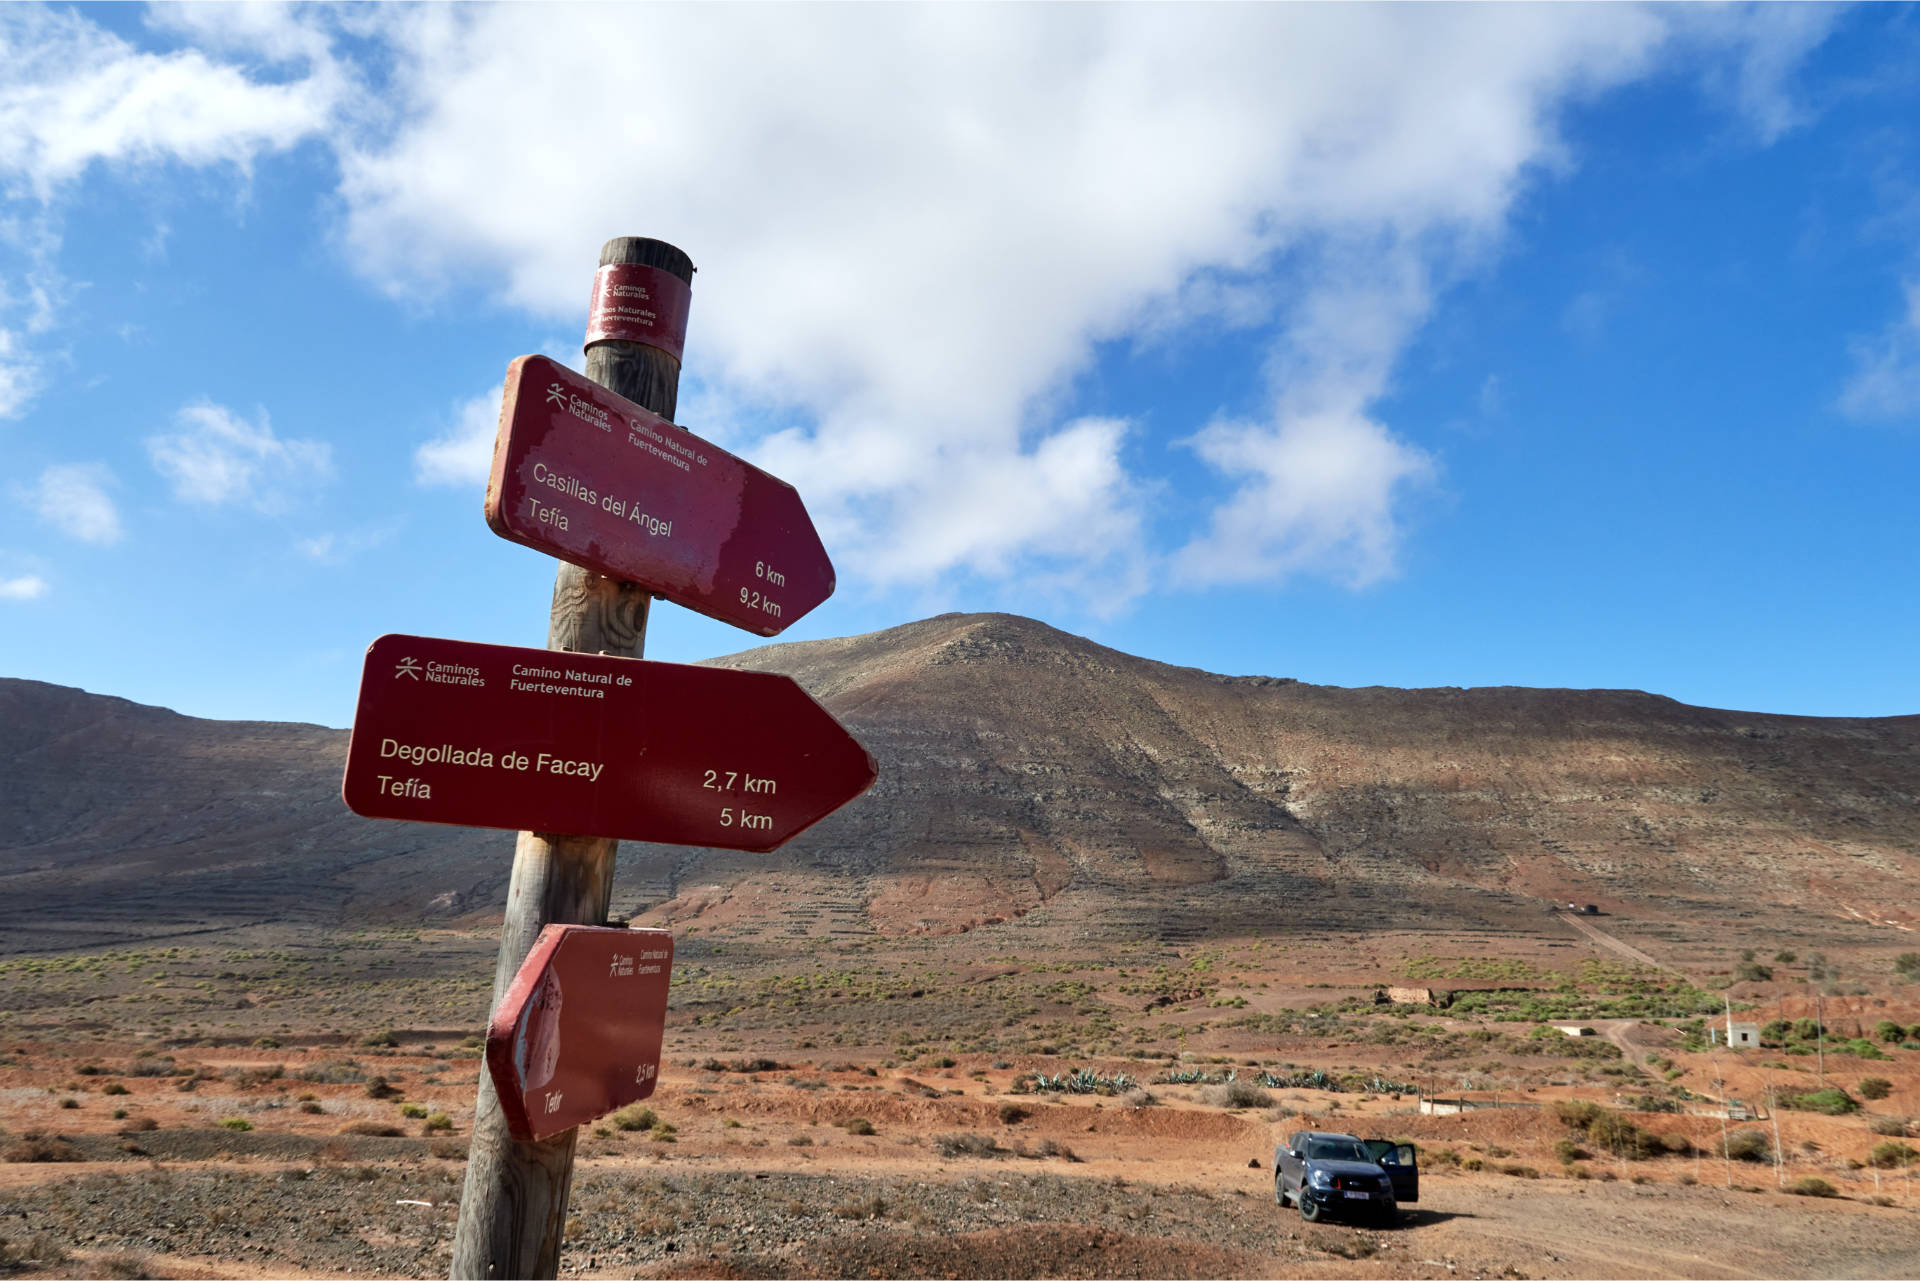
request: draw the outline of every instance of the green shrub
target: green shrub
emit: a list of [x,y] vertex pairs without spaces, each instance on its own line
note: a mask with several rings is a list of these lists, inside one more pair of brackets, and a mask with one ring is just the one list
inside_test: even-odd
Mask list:
[[1883,1020],[1876,1023],[1874,1030],[1874,1036],[1879,1040],[1888,1044],[1897,1044],[1905,1038],[1907,1031],[1899,1024],[1890,1020]]
[[651,1130],[658,1124],[659,1118],[651,1108],[637,1104],[633,1104],[614,1112],[609,1119],[612,1125],[618,1130],[630,1132]]
[[130,1089],[119,1082],[110,1082],[102,1088],[102,1093],[109,1096],[130,1094]]
[[254,1128],[251,1122],[242,1117],[234,1116],[222,1119],[219,1123],[220,1127],[231,1131],[242,1132],[249,1131]]
[[425,1106],[415,1103],[408,1102],[400,1105],[399,1111],[402,1116],[411,1119],[420,1119],[428,1116],[428,1110]]
[[1830,1087],[1825,1089],[1801,1094],[1780,1096],[1779,1105],[1790,1110],[1807,1111],[1832,1116],[1845,1115],[1859,1110],[1860,1104],[1841,1087]]
[[1559,1100],[1554,1105],[1554,1115],[1562,1122],[1570,1127],[1584,1130],[1606,1112],[1599,1104],[1582,1100]]
[[1755,1162],[1763,1162],[1771,1159],[1772,1151],[1767,1138],[1761,1131],[1748,1129],[1734,1131],[1725,1137],[1725,1156],[1732,1159]]
[[1806,1176],[1801,1178],[1787,1188],[1789,1194],[1808,1197],[1833,1198],[1839,1195],[1837,1189],[1829,1182],[1816,1176]]
[[1875,1101],[1888,1097],[1892,1090],[1892,1083],[1885,1077],[1869,1077],[1860,1081],[1857,1088],[1862,1098]]
[[449,1114],[442,1112],[435,1112],[426,1117],[422,1125],[422,1134],[430,1134],[448,1132],[453,1129],[453,1121]]
[[1920,1158],[1920,1151],[1907,1144],[1894,1141],[1886,1141],[1873,1146],[1868,1156],[1867,1165],[1882,1169],[1903,1167],[1915,1163],[1916,1158]]

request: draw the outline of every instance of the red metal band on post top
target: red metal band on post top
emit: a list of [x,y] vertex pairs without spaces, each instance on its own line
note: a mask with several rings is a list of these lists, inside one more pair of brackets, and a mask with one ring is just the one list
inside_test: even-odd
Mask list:
[[643,343],[660,349],[681,360],[690,309],[691,286],[671,272],[654,267],[630,264],[611,264],[600,267],[594,279],[585,343],[586,348],[604,340]]

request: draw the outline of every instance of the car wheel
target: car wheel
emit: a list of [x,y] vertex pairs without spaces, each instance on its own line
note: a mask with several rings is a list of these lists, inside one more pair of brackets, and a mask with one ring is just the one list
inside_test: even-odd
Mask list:
[[1376,1211],[1376,1226],[1383,1229],[1397,1227],[1399,1222],[1399,1213],[1397,1204],[1390,1203]]
[[1304,1221],[1311,1222],[1317,1222],[1322,1216],[1322,1207],[1311,1198],[1305,1196],[1303,1192],[1298,1198],[1299,1210]]
[[1285,1189],[1282,1176],[1276,1174],[1274,1185],[1275,1200],[1277,1205],[1284,1207],[1288,1204],[1288,1196]]

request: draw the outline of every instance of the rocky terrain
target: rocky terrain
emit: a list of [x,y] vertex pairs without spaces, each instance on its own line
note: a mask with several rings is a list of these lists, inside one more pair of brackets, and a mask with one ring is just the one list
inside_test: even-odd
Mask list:
[[[1818,719],[1697,708],[1636,691],[1332,688],[1267,676],[1227,677],[1131,657],[1018,616],[948,615],[861,637],[762,647],[715,664],[793,674],[851,727],[881,761],[874,791],[771,857],[627,843],[621,853],[617,911],[738,937],[886,937],[1005,926],[1017,937],[1194,939],[1277,928],[1324,933],[1383,928],[1537,934],[1544,902],[1590,901],[1617,917],[1612,930],[1675,961],[1737,941],[1763,920],[1768,938],[1846,948],[1900,944],[1920,908],[1908,888],[1920,866],[1920,718]],[[31,681],[0,681],[0,950],[181,937],[255,922],[397,920],[479,923],[499,907],[510,856],[510,835],[356,819],[337,799],[346,733],[312,726],[213,722]]]

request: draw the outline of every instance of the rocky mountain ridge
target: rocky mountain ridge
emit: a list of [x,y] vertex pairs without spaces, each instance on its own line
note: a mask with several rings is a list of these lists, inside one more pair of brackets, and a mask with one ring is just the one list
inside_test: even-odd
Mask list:
[[[1900,943],[1917,922],[1912,880],[1920,868],[1920,716],[1868,719],[1794,717],[1699,708],[1631,690],[1329,688],[1273,677],[1227,677],[1129,656],[1018,616],[956,613],[858,637],[762,647],[711,664],[792,674],[851,728],[881,762],[881,781],[863,798],[770,857],[623,843],[615,910],[747,941],[1004,928],[1011,939],[1144,938],[1177,943],[1216,933],[1390,929],[1445,932],[1536,929],[1542,904],[1570,898],[1604,905],[1651,942],[1677,946],[1759,929],[1867,946]],[[346,732],[313,726],[208,721],[32,681],[0,680],[0,923],[8,951],[83,945],[123,936],[166,937],[253,921],[328,922],[372,918],[478,920],[499,909],[511,854],[511,834],[357,819],[337,798]]]

